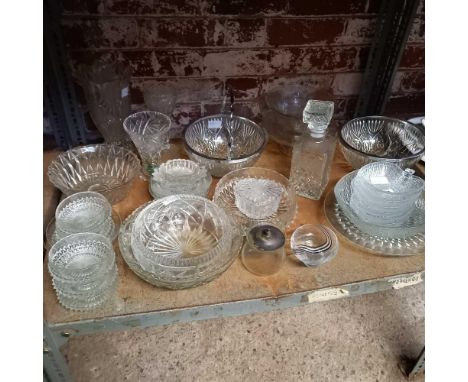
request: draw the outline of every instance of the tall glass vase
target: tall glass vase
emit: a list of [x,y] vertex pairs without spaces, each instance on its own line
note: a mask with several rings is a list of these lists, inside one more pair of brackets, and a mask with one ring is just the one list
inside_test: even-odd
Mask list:
[[91,65],[82,69],[81,74],[82,76],[81,81],[90,114],[98,130],[103,137],[106,143],[118,144],[132,148],[131,142],[123,127],[123,121],[131,113],[131,105],[129,92],[129,88],[131,73],[131,69],[127,66],[120,62],[110,62],[101,60],[95,62]]

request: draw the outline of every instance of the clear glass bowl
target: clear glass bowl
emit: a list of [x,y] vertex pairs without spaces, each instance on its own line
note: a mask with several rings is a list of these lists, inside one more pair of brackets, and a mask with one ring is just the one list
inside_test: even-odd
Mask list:
[[162,265],[158,267],[154,267],[153,272],[149,272],[142,267],[139,261],[134,255],[131,244],[133,227],[136,219],[142,210],[153,202],[148,202],[135,210],[125,219],[121,227],[119,235],[119,244],[120,252],[124,260],[132,271],[145,281],[155,286],[172,289],[182,289],[194,287],[208,282],[214,279],[224,272],[232,263],[238,255],[242,246],[243,238],[234,227],[232,244],[229,250],[210,260],[204,263],[200,263],[196,265],[183,267]]
[[164,163],[153,172],[150,184],[150,192],[154,198],[159,198],[176,194],[188,194],[206,197],[209,188],[211,184],[212,179],[205,167],[189,160],[179,159],[174,159]]
[[163,198],[151,203],[141,211],[133,226],[132,239],[132,249],[141,266],[147,271],[154,272],[159,266],[186,267],[205,263],[229,251],[232,243],[233,230],[231,221],[223,210],[207,199],[192,195],[175,195]]
[[258,159],[265,147],[267,142],[267,135],[264,129],[249,119],[237,116],[232,117],[223,114],[219,114],[202,118],[189,125],[184,132],[184,143],[185,149],[190,159],[205,166],[213,176],[220,177],[231,171],[253,165]]
[[[288,179],[274,170],[263,168],[251,167],[230,172],[219,180],[214,193],[213,201],[219,206],[225,210],[227,214],[233,218],[237,226],[241,227],[244,232],[254,225],[262,222],[276,225],[284,229],[288,226],[295,216],[296,210],[296,194],[294,189],[290,184]],[[273,214],[265,218],[255,219],[248,216],[239,209],[236,203],[236,198],[234,188],[238,181],[244,179],[254,179],[274,181],[282,186],[283,188],[278,208]]]
[[[106,237],[112,242],[117,238],[118,233],[120,229],[121,221],[119,214],[112,210],[112,215],[99,231],[94,233],[101,234]],[[58,241],[70,235],[61,231],[56,228],[56,222],[54,217],[49,223],[46,228],[46,250],[48,250]]]
[[111,217],[112,211],[112,207],[106,198],[101,194],[91,191],[84,191],[69,196],[60,202],[55,212],[56,226],[61,232],[70,234],[84,232],[93,232],[100,233],[102,227]]
[[141,174],[140,170],[141,166],[138,158],[133,152],[120,146],[104,144],[98,144],[74,148],[58,155],[56,159],[51,162],[48,169],[49,180],[66,195],[70,195],[78,192],[87,191],[95,191],[101,193],[108,199],[111,204],[115,204],[124,198],[128,193],[132,185],[135,178]]
[[63,238],[53,245],[48,254],[48,266],[49,272],[53,278],[61,280],[65,282],[84,283],[98,279],[110,269],[115,264],[115,255],[110,240],[102,235],[93,233],[78,233]]
[[401,120],[380,116],[369,116],[354,119],[346,123],[341,130],[339,136],[342,152],[349,163],[356,169],[372,162],[384,161],[393,163],[403,168],[411,168],[419,161],[424,154],[425,148],[425,141],[424,132],[419,128],[407,122]]
[[392,239],[399,240],[409,239],[418,235],[424,234],[425,226],[425,197],[423,192],[414,204],[414,208],[411,208],[412,212],[408,219],[399,225],[393,226],[383,226],[367,223],[357,216],[350,204],[352,192],[353,194],[352,182],[356,175],[357,170],[342,177],[335,186],[334,193],[338,207],[333,218],[339,222],[339,226],[351,233],[359,231],[359,236],[373,236],[381,238],[380,240],[388,240]]
[[161,152],[169,147],[169,132],[171,125],[171,121],[169,117],[162,113],[154,111],[141,111],[130,115],[124,120],[123,124],[124,128],[136,146],[143,163],[143,167],[147,174],[151,175],[153,171],[159,164]]
[[235,204],[240,211],[250,218],[255,219],[264,219],[274,214],[278,209],[281,198],[285,188],[279,183],[275,181],[267,179],[244,178],[239,180],[234,184],[233,188],[235,199]]
[[290,243],[293,254],[304,264],[309,267],[317,267],[333,259],[338,252],[339,246],[339,241],[334,232],[326,226],[319,224],[305,224],[296,229],[291,237],[291,241]]
[[262,120],[261,124],[272,138],[272,139],[281,144],[289,146],[293,146],[295,139],[305,133],[307,129],[307,125],[302,122],[303,112],[308,100],[314,98],[314,94],[309,87],[297,85],[291,86],[279,86],[264,94],[261,105],[262,111]]

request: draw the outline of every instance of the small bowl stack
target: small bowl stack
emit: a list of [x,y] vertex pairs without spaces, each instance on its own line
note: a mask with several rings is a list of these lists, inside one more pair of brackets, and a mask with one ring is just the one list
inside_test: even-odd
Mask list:
[[385,162],[375,162],[362,167],[358,172],[352,182],[352,188],[353,190],[350,201],[350,206],[361,220],[367,223],[385,227],[394,227],[402,224],[409,219],[414,209],[415,203],[419,198],[424,188],[424,180],[416,176],[414,176],[412,170],[403,170],[398,166],[394,164]]
[[110,240],[102,235],[94,233],[80,233],[67,236],[53,245],[48,255],[48,267],[59,302],[67,309],[82,311],[94,309],[107,301],[112,295],[115,289],[117,277],[117,273],[115,261],[115,254]]

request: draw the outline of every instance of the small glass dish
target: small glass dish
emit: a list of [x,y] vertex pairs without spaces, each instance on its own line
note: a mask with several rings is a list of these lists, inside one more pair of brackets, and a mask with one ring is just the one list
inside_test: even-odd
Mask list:
[[189,160],[179,159],[174,159],[166,162],[154,170],[150,184],[150,193],[155,199],[176,194],[188,194],[206,197],[212,180],[211,176],[207,171],[205,167]]
[[66,234],[85,232],[92,232],[101,233],[102,227],[111,216],[112,212],[112,207],[106,198],[99,193],[91,191],[86,191],[73,194],[60,202],[56,210],[55,215],[56,225],[57,229]]
[[48,169],[48,176],[50,181],[67,196],[82,191],[95,191],[101,193],[108,199],[111,204],[115,204],[124,198],[128,193],[132,185],[135,178],[140,175],[141,164],[137,156],[131,151],[127,149],[116,145],[106,144],[97,144],[74,148],[58,155],[56,159],[51,162]]
[[291,243],[290,243],[293,254],[304,264],[309,267],[317,267],[333,259],[339,251],[339,242],[335,233],[329,228],[320,224],[305,224],[296,229],[291,237]]
[[[283,229],[287,227],[294,218],[296,211],[296,194],[294,189],[287,178],[275,171],[270,169],[255,167],[250,167],[243,169],[232,171],[219,180],[214,193],[213,201],[219,206],[225,210],[227,214],[233,218],[237,226],[243,230],[245,235],[246,231],[252,226],[256,224],[263,223],[273,224]],[[264,218],[252,218],[248,216],[239,209],[236,203],[236,198],[234,188],[238,181],[243,179],[252,179],[273,181],[282,186],[282,191],[278,207],[275,209],[274,213]]]
[[244,178],[239,180],[233,185],[233,189],[235,197],[235,204],[240,211],[250,218],[255,219],[264,219],[274,214],[278,209],[281,198],[285,188],[279,183],[275,181],[267,179]]

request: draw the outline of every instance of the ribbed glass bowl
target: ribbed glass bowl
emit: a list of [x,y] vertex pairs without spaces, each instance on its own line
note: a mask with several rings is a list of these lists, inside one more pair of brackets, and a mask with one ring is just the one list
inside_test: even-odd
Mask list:
[[108,199],[111,204],[115,204],[124,198],[128,193],[132,185],[134,178],[141,174],[141,167],[139,159],[134,153],[127,149],[119,146],[106,144],[98,144],[74,148],[62,153],[49,165],[48,172],[48,176],[50,181],[67,196],[82,191],[95,191],[101,193]]
[[352,182],[357,175],[357,171],[353,171],[339,180],[335,186],[334,194],[341,213],[360,231],[367,235],[376,236],[387,239],[398,239],[409,238],[416,235],[425,233],[425,196],[423,192],[415,203],[411,213],[407,220],[400,224],[393,226],[382,226],[375,224],[370,224],[362,220],[354,211],[351,206],[351,199],[353,191]]
[[151,203],[142,210],[135,222],[132,233],[132,249],[142,268],[150,272],[156,272],[161,266],[178,267],[188,267],[200,265],[208,262],[213,259],[222,257],[231,247],[233,231],[231,221],[223,210],[206,198],[190,195],[173,195],[158,200]]
[[183,134],[185,149],[190,159],[204,165],[213,176],[221,177],[227,173],[234,170],[251,166],[256,162],[266,146],[267,140],[267,135],[265,130],[254,122],[246,118],[235,116],[231,117],[223,114],[219,114],[202,118],[189,125]]
[[[261,223],[267,223],[276,225],[282,228],[286,228],[290,224],[294,217],[296,212],[296,194],[294,189],[287,178],[273,170],[259,167],[251,167],[233,171],[220,179],[215,190],[213,200],[216,204],[225,210],[228,215],[232,217],[237,225],[242,228],[244,232],[254,225]],[[271,215],[257,219],[248,216],[239,209],[236,199],[235,187],[239,180],[253,179],[273,181],[282,186],[282,191],[277,209]]]
[[408,122],[397,119],[380,116],[369,116],[354,119],[346,123],[342,128],[339,135],[340,144],[343,154],[349,163],[356,169],[357,169],[371,162],[384,161],[393,163],[403,168],[411,168],[421,159],[424,154],[425,148],[425,141],[424,132],[418,127]]
[[214,279],[224,272],[232,263],[238,255],[242,246],[243,238],[233,226],[233,237],[231,246],[226,252],[222,253],[206,262],[191,266],[170,266],[162,265],[158,267],[154,267],[152,272],[145,270],[135,256],[131,244],[133,227],[136,219],[139,215],[141,211],[153,202],[149,202],[134,210],[122,223],[119,235],[119,244],[120,252],[126,263],[135,274],[150,284],[160,287],[171,289],[182,289],[189,288],[204,284]]

